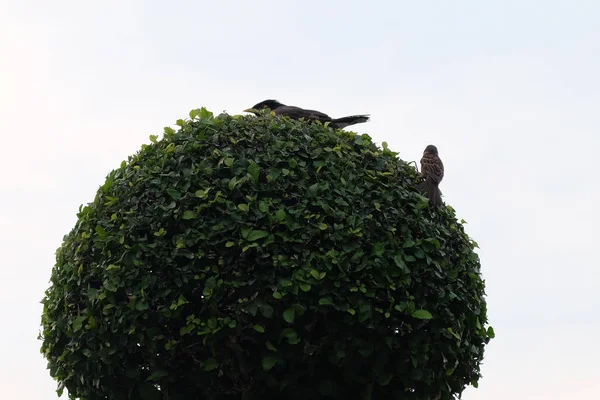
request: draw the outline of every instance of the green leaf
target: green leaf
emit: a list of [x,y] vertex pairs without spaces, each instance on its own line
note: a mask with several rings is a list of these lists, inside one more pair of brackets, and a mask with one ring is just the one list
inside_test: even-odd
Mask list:
[[315,197],[317,193],[318,189],[318,184],[316,183],[308,187],[307,193],[307,197]]
[[284,209],[280,209],[276,211],[275,216],[275,220],[279,222],[281,222],[285,220],[286,218],[286,213]]
[[87,320],[88,317],[86,316],[80,316],[75,318],[72,325],[73,329],[74,333],[75,332],[79,331],[82,327],[83,326],[83,322]]
[[94,329],[96,326],[96,319],[92,316],[90,316],[88,320],[88,322],[86,326],[86,329]]
[[247,204],[241,203],[243,204],[238,204],[238,206],[237,206],[241,211],[248,212],[249,210],[249,205]]
[[183,214],[182,218],[185,220],[188,220],[196,218],[196,216],[197,216],[195,212],[190,210],[186,210]]
[[314,269],[313,268],[310,272],[310,274],[313,278],[317,279],[321,279],[318,277],[320,276],[319,271],[318,271]]
[[208,358],[210,359],[205,360],[203,364],[203,370],[206,371],[211,371],[217,369],[219,366],[219,364],[217,360],[213,358]]
[[195,193],[195,196],[202,199],[206,199],[208,196],[209,191],[210,193],[211,188],[207,188],[209,189],[199,190],[198,189]]
[[269,319],[272,318],[273,312],[274,312],[273,307],[268,304],[264,304],[260,306],[259,307],[261,313],[264,317]]
[[248,167],[247,171],[251,178],[253,182],[257,183],[259,180],[260,171],[260,167],[255,162],[251,162],[249,166]]
[[373,254],[377,256],[382,256],[385,251],[385,247],[383,243],[376,243],[373,248]]
[[292,307],[290,307],[285,310],[283,314],[283,318],[286,322],[291,323],[293,323],[295,318],[295,309]]
[[224,160],[224,164],[229,167],[233,166],[234,161],[233,158],[225,158]]
[[447,330],[450,334],[456,338],[456,339],[461,340],[460,334],[459,336],[457,333],[456,334],[452,328],[447,328]]
[[394,256],[394,262],[402,271],[406,273],[410,273],[410,271],[408,267],[400,254],[398,254]]
[[255,241],[257,240],[268,236],[268,232],[263,230],[251,230],[247,235],[246,239],[249,241]]
[[331,298],[329,297],[324,297],[319,300],[319,305],[332,305],[334,304]]
[[424,320],[428,320],[433,318],[431,313],[429,311],[422,309],[418,309],[420,310],[417,310],[412,313],[412,317],[415,318]]
[[279,282],[282,287],[289,287],[293,286],[293,282],[287,279],[283,279]]
[[172,197],[175,200],[177,200],[181,198],[182,194],[180,191],[173,189],[167,189],[167,192],[171,198]]
[[283,296],[280,292],[276,291],[273,293],[273,297],[276,299],[282,299],[283,297]]
[[494,327],[489,326],[487,329],[487,333],[488,337],[492,338],[491,339],[495,338],[495,332],[493,328]]
[[328,227],[325,223],[321,223],[319,226],[319,229],[322,230],[326,230]]
[[257,324],[253,326],[254,330],[256,330],[258,332],[263,333],[265,332],[265,328],[261,325]]
[[271,356],[265,356],[267,357],[263,357],[262,362],[261,362],[263,370],[268,371],[272,369],[276,364],[277,363],[277,359],[275,357]]
[[149,303],[146,301],[140,301],[136,303],[136,310],[140,311],[144,311],[148,309],[149,309]]
[[119,265],[111,264],[106,267],[106,271],[120,270],[120,266]]
[[264,213],[265,213],[269,211],[269,205],[266,201],[263,201],[259,202],[259,210]]
[[296,342],[297,344],[298,337],[297,332],[292,328],[286,328],[282,330],[280,335],[283,337],[284,337],[289,341]]
[[300,289],[304,292],[308,292],[310,291],[312,286],[310,284],[306,283],[299,283],[299,285]]
[[267,340],[265,344],[266,347],[270,350],[276,352],[277,350],[277,348],[273,345],[271,341]]

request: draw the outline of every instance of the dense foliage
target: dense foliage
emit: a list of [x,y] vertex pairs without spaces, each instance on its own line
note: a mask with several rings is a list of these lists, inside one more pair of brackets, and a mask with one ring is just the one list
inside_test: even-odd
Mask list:
[[374,145],[369,137],[263,113],[259,117],[216,116],[203,109],[190,111],[190,119],[176,121],[180,129],[165,128],[164,139],[156,138],[109,175],[93,202],[80,209],[77,223],[57,252],[57,259],[44,302],[42,346],[52,376],[59,382],[59,394],[66,388],[71,398],[104,399],[406,399],[452,398],[470,384],[476,385],[485,344],[494,333],[487,323],[484,287],[474,242],[469,239],[451,207],[431,208],[415,188],[420,179],[414,167],[396,157],[396,153]]

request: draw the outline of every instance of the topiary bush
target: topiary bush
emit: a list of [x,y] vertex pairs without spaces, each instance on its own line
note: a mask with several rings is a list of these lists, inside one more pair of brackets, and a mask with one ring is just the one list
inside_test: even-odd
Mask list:
[[151,136],[152,142],[111,172],[92,203],[79,209],[78,222],[58,250],[49,288],[44,299],[42,351],[49,362],[50,373],[72,399],[192,399],[449,399],[478,382],[485,345],[494,334],[487,322],[484,288],[474,242],[467,236],[451,207],[431,208],[416,188],[420,180],[417,170],[386,147],[378,148],[368,136],[266,114],[246,117],[213,114],[204,109],[190,111],[190,119],[177,121],[178,131],[166,127],[163,139]]

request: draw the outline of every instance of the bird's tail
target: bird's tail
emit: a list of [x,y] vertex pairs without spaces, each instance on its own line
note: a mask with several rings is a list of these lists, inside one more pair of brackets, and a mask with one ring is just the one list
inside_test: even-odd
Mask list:
[[348,126],[369,121],[369,115],[355,115],[334,119],[330,122],[330,126],[335,128],[342,129]]
[[442,200],[441,196],[442,194],[437,183],[436,183],[431,179],[429,178],[422,182],[419,186],[420,191],[429,198],[429,203],[435,206],[439,206],[442,205]]

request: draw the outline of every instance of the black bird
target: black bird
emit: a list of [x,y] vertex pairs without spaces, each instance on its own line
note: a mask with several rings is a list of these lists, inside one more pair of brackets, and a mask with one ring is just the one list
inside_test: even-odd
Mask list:
[[420,160],[421,166],[421,175],[426,180],[419,185],[419,189],[428,197],[431,204],[437,206],[442,204],[441,193],[439,185],[444,176],[444,166],[442,161],[439,157],[437,147],[433,145],[428,145],[425,149],[422,159]]
[[252,108],[243,111],[257,114],[257,110],[261,110],[267,108],[274,112],[277,115],[285,116],[297,120],[301,118],[312,121],[319,121],[322,123],[329,122],[331,127],[339,129],[342,129],[348,126],[369,121],[369,115],[355,115],[334,119],[324,113],[314,110],[305,109],[298,107],[285,105],[275,100],[265,100],[253,106]]

